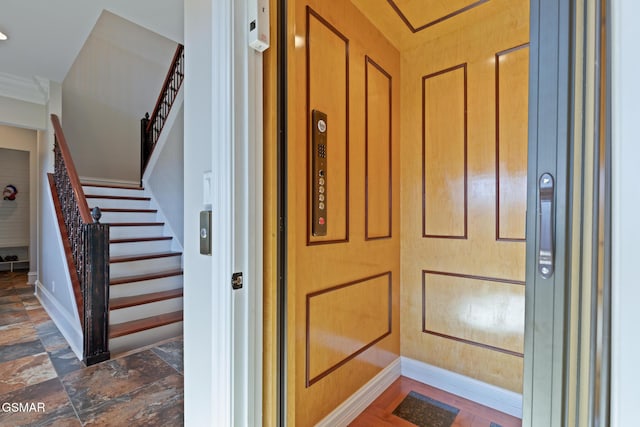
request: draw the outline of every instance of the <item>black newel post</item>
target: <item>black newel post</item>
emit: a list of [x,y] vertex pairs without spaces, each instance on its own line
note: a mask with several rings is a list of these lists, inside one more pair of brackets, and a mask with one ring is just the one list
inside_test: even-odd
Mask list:
[[92,215],[96,222],[84,225],[83,236],[85,244],[85,260],[91,260],[85,270],[85,286],[83,290],[84,304],[84,348],[85,364],[88,366],[110,359],[109,345],[109,230],[109,226],[98,222],[101,215],[99,210],[94,209]]
[[140,157],[141,165],[140,171],[141,171],[140,179],[142,185],[142,176],[146,167],[146,163],[147,163],[150,152],[151,143],[152,145],[150,132],[147,132],[147,130],[150,119],[148,111],[141,120],[141,153]]

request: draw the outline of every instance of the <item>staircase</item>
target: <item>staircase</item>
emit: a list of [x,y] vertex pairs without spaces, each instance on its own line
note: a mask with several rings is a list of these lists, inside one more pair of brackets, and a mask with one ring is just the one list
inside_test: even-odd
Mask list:
[[87,184],[82,185],[90,209],[98,205],[103,213],[100,222],[110,225],[109,260],[110,279],[109,346],[112,356],[182,334],[183,306],[183,284],[182,253],[175,250],[179,245],[167,231],[164,223],[158,221],[158,214],[149,195],[141,188]]

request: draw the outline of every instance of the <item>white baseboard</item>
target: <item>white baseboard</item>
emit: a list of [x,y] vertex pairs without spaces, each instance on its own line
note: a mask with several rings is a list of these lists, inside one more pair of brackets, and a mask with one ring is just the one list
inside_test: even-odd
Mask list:
[[478,403],[522,419],[522,395],[481,381],[409,358],[401,357],[401,371],[402,375]]
[[83,184],[110,185],[126,186],[135,187],[140,187],[140,181],[119,180],[115,179],[98,178],[94,177],[80,176],[80,180]]
[[401,368],[400,358],[397,358],[367,383],[341,404],[315,426],[318,427],[337,427],[346,426],[350,423],[361,413],[400,376]]
[[37,272],[33,272],[29,271],[27,276],[28,278],[28,284],[32,285],[36,284],[37,278]]
[[79,360],[83,360],[83,335],[81,325],[77,324],[77,320],[69,313],[62,306],[38,279],[36,282],[36,296],[45,310],[67,341]]

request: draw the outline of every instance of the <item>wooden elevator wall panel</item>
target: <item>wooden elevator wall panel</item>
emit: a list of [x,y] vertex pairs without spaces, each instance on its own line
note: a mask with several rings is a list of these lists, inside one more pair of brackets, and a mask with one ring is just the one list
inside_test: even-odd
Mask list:
[[386,71],[371,58],[367,56],[365,67],[365,120],[366,124],[365,145],[365,155],[366,159],[365,172],[365,231],[367,239],[387,238],[392,236],[392,130],[392,78]]
[[[340,285],[307,295],[307,367],[306,382],[308,386],[318,381],[391,333],[392,283],[391,271],[379,275]],[[336,313],[328,317],[327,313]]]
[[[526,177],[526,161],[521,158],[526,149],[527,90],[526,63],[528,49],[512,49],[529,43],[529,2],[521,0],[491,0],[478,7],[414,34],[401,51],[401,205],[401,287],[401,355],[518,392],[522,390],[525,253],[525,241],[498,239],[496,225],[500,222],[501,237],[524,237],[519,228],[524,216],[519,207],[526,191],[519,177]],[[464,110],[466,114],[466,234],[463,228],[463,203],[465,199],[463,138]],[[498,154],[501,158],[500,175],[495,161]],[[499,144],[496,124],[502,122]],[[498,80],[496,59],[501,59]],[[462,106],[465,88],[467,105]],[[496,191],[498,177],[501,191]],[[498,106],[498,93],[503,95]]]
[[[287,380],[288,424],[303,427],[314,425],[397,358],[400,351],[399,268],[400,246],[400,123],[400,54],[348,0],[295,0],[288,3],[289,24],[287,180],[288,184],[287,326]],[[312,108],[327,112],[327,152],[329,167],[326,192],[329,209],[328,236],[311,237],[309,217],[309,120]]]
[[524,240],[527,192],[526,180],[527,181],[528,99],[528,84],[529,48],[526,44],[496,54],[496,161],[497,165],[496,180],[497,205],[496,238],[507,240]]
[[466,64],[457,66],[422,77],[423,115],[422,119],[423,137],[423,237],[457,238],[466,239],[467,235],[467,79]]
[[521,357],[524,351],[522,337],[524,326],[524,284],[496,278],[444,274],[440,272],[423,271],[423,332],[437,335]]
[[[308,104],[307,123],[310,123],[311,110],[319,110],[327,115],[327,183],[327,209],[327,236],[312,236],[309,231],[309,243],[325,243],[339,241],[347,241],[349,237],[349,96],[349,58],[348,39],[338,30],[310,8],[307,17],[307,93]],[[308,217],[309,229],[311,226],[311,216],[309,210]],[[314,177],[307,177],[310,186]],[[311,130],[306,138],[311,141]],[[317,201],[309,200],[310,205]],[[308,141],[307,149],[311,149]],[[311,191],[307,195],[311,199]]]

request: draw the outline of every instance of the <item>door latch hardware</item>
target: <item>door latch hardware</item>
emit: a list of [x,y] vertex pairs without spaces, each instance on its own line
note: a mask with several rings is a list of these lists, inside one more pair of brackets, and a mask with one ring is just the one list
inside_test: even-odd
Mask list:
[[212,223],[212,211],[210,210],[200,211],[200,229],[199,233],[200,241],[200,254],[207,255],[211,255],[212,253],[211,227]]
[[543,278],[548,279],[553,275],[554,269],[554,222],[553,218],[554,212],[553,206],[554,202],[554,180],[551,174],[545,173],[540,177],[539,184],[539,222],[539,242],[538,265],[538,271]]
[[237,273],[233,273],[231,282],[232,286],[233,289],[236,290],[241,289],[243,286],[243,273],[241,272],[235,272]]

